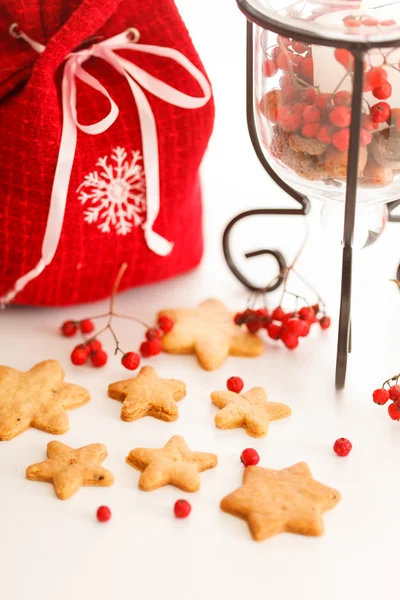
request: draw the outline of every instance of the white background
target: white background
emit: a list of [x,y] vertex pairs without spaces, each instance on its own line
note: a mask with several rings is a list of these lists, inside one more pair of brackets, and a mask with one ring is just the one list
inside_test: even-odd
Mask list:
[[[120,404],[107,398],[107,384],[129,375],[113,357],[104,369],[76,368],[67,360],[73,341],[62,338],[56,329],[66,318],[79,318],[104,311],[107,303],[61,310],[12,308],[0,314],[0,363],[26,370],[35,362],[49,358],[58,359],[66,370],[67,379],[88,387],[93,401],[69,413],[71,430],[59,439],[75,448],[93,442],[106,443],[110,456],[104,463],[116,476],[112,488],[81,488],[71,500],[58,501],[50,484],[30,482],[24,478],[27,465],[44,459],[46,445],[53,437],[34,429],[0,446],[0,594],[8,600],[165,599],[184,600],[261,598],[322,600],[394,598],[398,596],[398,554],[400,535],[398,458],[400,451],[400,425],[390,420],[385,408],[373,405],[370,394],[383,380],[399,371],[399,292],[389,279],[394,276],[399,258],[398,225],[391,225],[375,245],[356,256],[354,287],[354,345],[345,392],[337,395],[333,389],[340,273],[340,241],[330,240],[320,227],[317,205],[310,216],[311,236],[299,267],[327,299],[335,326],[328,332],[315,331],[295,353],[268,342],[264,356],[251,360],[230,358],[220,370],[208,374],[198,368],[193,357],[160,356],[151,361],[161,375],[186,380],[189,395],[179,404],[180,420],[169,424],[149,418],[126,424],[119,419]],[[290,205],[289,200],[271,182],[258,163],[248,139],[245,120],[245,21],[232,0],[179,0],[179,6],[213,82],[217,108],[215,132],[203,167],[207,250],[200,270],[169,282],[120,294],[117,308],[151,321],[157,310],[168,306],[191,305],[211,296],[222,298],[235,310],[245,305],[246,293],[226,268],[221,251],[221,236],[224,226],[237,212],[254,207]],[[239,458],[242,449],[253,445],[261,454],[261,465],[279,469],[305,459],[317,479],[340,490],[343,502],[325,516],[326,534],[319,539],[285,534],[261,543],[253,542],[245,523],[219,510],[220,499],[240,485],[243,470]],[[138,446],[160,447],[174,434],[182,434],[192,449],[215,452],[219,455],[219,467],[201,475],[202,490],[190,496],[170,486],[147,494],[138,490],[138,473],[124,462],[129,450]],[[271,425],[269,437],[257,441],[240,430],[220,431],[214,427],[215,408],[210,404],[210,391],[222,388],[230,375],[242,375],[247,387],[264,385],[271,400],[289,403],[293,410],[292,418]],[[290,259],[301,241],[303,219],[264,219],[242,226],[235,237],[238,258],[247,249],[278,246]],[[123,347],[135,350],[141,339],[141,330],[121,322],[117,327]],[[194,506],[190,518],[178,522],[171,513],[174,501],[186,496]],[[334,440],[342,435],[351,439],[354,449],[349,457],[341,460],[331,451]],[[100,504],[108,504],[114,513],[111,522],[99,525],[94,514]],[[258,276],[269,263],[257,261]],[[106,339],[107,347],[111,354],[112,340]],[[291,289],[300,289],[294,280]]]

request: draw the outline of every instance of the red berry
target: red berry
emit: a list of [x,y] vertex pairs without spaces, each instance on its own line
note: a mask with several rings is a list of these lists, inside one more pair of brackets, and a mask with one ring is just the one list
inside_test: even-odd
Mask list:
[[277,72],[277,67],[274,60],[268,59],[266,59],[263,64],[263,73],[265,77],[273,77]]
[[302,330],[298,335],[298,337],[307,337],[310,332],[311,327],[311,323],[307,321],[303,320],[301,320],[302,326]]
[[400,419],[400,407],[395,401],[388,406],[388,412],[391,419],[399,421]]
[[270,318],[269,310],[266,308],[261,308],[256,311],[256,314],[259,321],[261,325],[265,327],[267,323],[271,322],[271,316]]
[[282,51],[279,55],[276,62],[278,68],[282,70],[287,72],[290,70],[291,62],[291,58],[294,56],[292,52],[286,52]]
[[314,123],[308,123],[303,126],[301,132],[304,137],[310,138],[314,138],[317,134],[319,130],[320,126],[320,122],[316,122]]
[[174,322],[172,318],[166,315],[163,315],[158,318],[158,325],[161,330],[165,333],[167,333],[172,330],[173,326],[174,326]]
[[381,67],[376,67],[367,72],[365,76],[369,84],[372,88],[376,88],[381,86],[388,80],[388,75],[385,69]]
[[240,459],[243,464],[245,467],[253,465],[257,465],[259,463],[260,457],[256,450],[252,448],[246,448],[242,453]]
[[261,325],[258,319],[259,318],[255,318],[251,320],[246,322],[246,326],[249,332],[253,334],[257,333],[261,327]]
[[106,506],[100,506],[97,511],[97,517],[98,521],[102,522],[106,522],[111,519],[112,514],[110,509]]
[[306,104],[311,105],[316,105],[318,101],[319,97],[319,95],[316,89],[311,87],[310,87],[303,90],[302,91],[300,95],[301,98]]
[[297,41],[293,41],[292,46],[293,50],[299,54],[303,54],[308,50],[308,46],[302,42]]
[[352,95],[349,91],[341,90],[343,91],[339,91],[335,94],[333,99],[336,106],[347,106],[347,107],[351,106],[352,99]]
[[152,340],[156,338],[161,339],[162,335],[162,331],[156,328],[151,328],[147,330],[145,336],[148,341]]
[[365,130],[370,131],[374,131],[378,129],[379,125],[373,121],[371,115],[364,115],[363,118],[362,125]]
[[298,345],[298,337],[292,334],[285,330],[284,330],[281,335],[281,339],[284,344],[287,348],[291,350],[296,348]]
[[363,129],[362,128],[360,132],[360,136],[359,140],[360,146],[366,146],[370,144],[372,140],[372,135],[370,131]]
[[386,388],[381,388],[376,390],[373,393],[373,400],[376,404],[380,405],[384,405],[389,399],[389,392]]
[[275,308],[272,314],[272,319],[276,321],[282,321],[286,315],[285,311],[281,308],[283,307],[277,306],[279,307]]
[[334,53],[336,60],[345,67],[348,71],[353,70],[354,66],[354,58],[350,51],[342,48],[337,48]]
[[281,76],[279,80],[279,84],[283,90],[284,89],[287,88],[290,84],[291,86],[291,78],[289,74],[285,74]]
[[320,121],[321,117],[321,113],[319,109],[316,107],[311,105],[307,105],[309,106],[306,106],[303,112],[303,121],[306,123],[314,123]]
[[331,94],[321,93],[323,94],[319,94],[317,101],[317,104],[318,108],[322,109],[327,107],[328,104],[330,104],[332,98]]
[[348,150],[350,142],[350,132],[349,128],[343,128],[333,134],[332,139],[332,144],[341,151],[345,151]]
[[389,104],[385,102],[379,102],[371,107],[370,112],[372,118],[375,123],[382,123],[388,120],[390,116],[391,110]]
[[396,21],[392,19],[387,19],[389,20],[382,20],[379,24],[382,26],[391,26],[396,25]]
[[240,393],[242,390],[244,386],[244,382],[243,381],[240,377],[234,376],[228,379],[226,384],[228,390],[236,393]]
[[333,127],[328,125],[323,125],[318,131],[316,137],[317,140],[321,142],[326,144],[330,144],[331,143],[333,131]]
[[383,100],[388,99],[392,94],[392,88],[391,84],[387,81],[383,83],[379,86],[374,88],[372,92],[374,96],[378,99]]
[[291,39],[285,37],[281,35],[278,35],[277,40],[279,44],[284,46],[286,48],[290,47],[292,42]]
[[390,400],[395,401],[396,401],[400,400],[400,385],[394,385],[389,388],[389,396]]
[[78,329],[77,324],[73,321],[67,321],[62,324],[62,325],[60,329],[63,336],[67,337],[71,337],[75,335]]
[[138,353],[134,352],[130,351],[132,352],[125,353],[122,358],[121,361],[122,365],[126,368],[130,370],[136,370],[138,367],[140,363],[140,356]]
[[325,316],[321,318],[319,322],[321,329],[325,330],[329,328],[331,324],[331,320],[330,317]]
[[332,123],[336,126],[341,128],[346,127],[350,124],[351,120],[351,111],[349,107],[345,106],[339,106],[330,111],[329,117]]
[[314,69],[313,59],[310,57],[306,57],[301,63],[301,73],[305,78],[310,79],[313,77]]
[[141,355],[145,358],[147,358],[151,356],[150,344],[147,340],[140,345],[140,351]]
[[283,97],[286,103],[290,102],[290,101],[294,100],[294,99],[296,95],[296,88],[292,85],[291,85],[284,88],[283,93]]
[[155,356],[161,353],[162,349],[162,343],[160,339],[156,338],[152,339],[147,342],[149,346],[148,347],[150,352],[150,356]]
[[291,318],[285,322],[285,329],[290,333],[296,336],[299,336],[304,330],[303,326],[305,322],[300,319],[296,318]]
[[81,346],[77,346],[72,352],[70,356],[71,360],[71,362],[75,365],[79,366],[85,364],[88,357],[88,353],[87,349]]
[[100,367],[104,366],[107,362],[108,358],[107,353],[103,350],[101,349],[94,352],[90,355],[91,362],[94,367]]
[[245,323],[245,317],[243,312],[239,312],[235,314],[234,319],[235,324],[239,325],[240,326]]
[[187,518],[191,511],[191,506],[190,504],[187,500],[181,499],[177,501],[176,502],[174,506],[174,513],[177,518]]
[[301,308],[298,314],[299,314],[299,318],[303,320],[308,322],[312,321],[315,316],[315,314],[312,308],[306,306]]
[[379,20],[375,18],[369,17],[365,17],[361,19],[362,24],[365,26],[375,26],[379,24]]
[[274,340],[276,340],[280,339],[282,328],[281,326],[274,323],[270,323],[267,327],[267,332],[270,338]]
[[102,349],[102,344],[100,340],[96,339],[95,339],[86,346],[89,352],[90,353],[95,352]]
[[335,441],[333,448],[335,452],[338,456],[344,457],[348,455],[350,452],[352,448],[352,444],[351,443],[348,439],[344,438],[340,438]]
[[83,334],[87,334],[91,333],[94,329],[95,327],[93,321],[90,320],[90,319],[87,319],[83,320],[79,323],[80,329]]

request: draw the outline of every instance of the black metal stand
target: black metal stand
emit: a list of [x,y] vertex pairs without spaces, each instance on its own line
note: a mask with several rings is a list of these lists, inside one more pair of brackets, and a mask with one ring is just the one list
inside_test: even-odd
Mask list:
[[[263,288],[253,285],[234,263],[230,249],[229,239],[233,226],[244,218],[255,215],[288,215],[305,216],[310,210],[310,201],[281,179],[268,163],[261,147],[255,124],[253,66],[254,41],[253,36],[253,22],[274,32],[289,37],[294,37],[300,41],[335,47],[345,47],[354,55],[354,78],[352,98],[352,115],[350,127],[350,141],[344,216],[341,295],[338,336],[335,385],[337,389],[342,389],[345,384],[348,355],[351,350],[351,319],[352,248],[354,232],[357,192],[360,130],[361,126],[364,66],[364,55],[369,46],[364,43],[352,43],[335,40],[328,41],[316,35],[295,29],[290,30],[288,25],[271,20],[267,21],[263,15],[251,7],[246,0],[237,0],[239,7],[248,17],[247,26],[247,120],[250,137],[257,156],[264,168],[277,185],[299,203],[301,208],[295,209],[259,209],[246,211],[236,216],[228,225],[223,236],[223,249],[226,261],[233,274],[250,290],[268,293],[278,288],[284,279],[282,275],[287,265],[280,250],[265,249],[247,253],[246,258],[267,254],[274,257],[279,267],[278,277],[274,284]],[[391,211],[400,204],[400,200],[389,204],[389,220],[400,222],[400,217],[391,215]],[[400,265],[397,276],[400,277]],[[384,46],[390,46],[387,41]]]

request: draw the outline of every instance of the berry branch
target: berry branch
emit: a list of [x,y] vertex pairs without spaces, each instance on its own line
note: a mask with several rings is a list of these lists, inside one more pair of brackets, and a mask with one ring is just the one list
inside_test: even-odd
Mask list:
[[[114,311],[116,297],[120,284],[128,265],[127,263],[123,263],[119,270],[111,291],[109,312],[94,316],[78,321],[67,320],[61,327],[61,333],[66,337],[72,337],[79,331],[84,335],[93,334],[88,338],[84,337],[84,341],[73,349],[71,356],[72,363],[76,365],[84,365],[90,357],[92,365],[96,367],[102,367],[107,363],[108,357],[98,337],[109,330],[115,344],[114,354],[122,353],[121,364],[129,370],[136,370],[140,363],[140,355],[134,351],[125,352],[120,346],[119,339],[112,325],[114,318],[128,319],[136,322],[146,329],[145,339],[140,346],[140,352],[142,356],[147,358],[159,354],[162,349],[161,339],[163,334],[169,332],[174,324],[172,318],[165,316],[160,317],[158,321],[158,328],[149,326],[143,321],[132,315],[122,315]],[[93,320],[107,318],[107,324],[96,332]]]

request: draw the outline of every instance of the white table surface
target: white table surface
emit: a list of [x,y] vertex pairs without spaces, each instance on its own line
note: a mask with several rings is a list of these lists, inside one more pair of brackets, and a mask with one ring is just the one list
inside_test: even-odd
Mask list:
[[[180,417],[176,423],[165,423],[149,417],[130,424],[120,421],[120,404],[107,398],[107,383],[129,376],[115,358],[103,369],[73,367],[68,358],[73,341],[61,337],[56,330],[62,321],[102,312],[108,303],[65,309],[9,309],[0,314],[0,363],[27,370],[36,361],[52,358],[61,361],[68,379],[89,388],[92,402],[69,413],[70,431],[59,439],[75,448],[93,442],[105,442],[110,456],[104,464],[115,474],[115,486],[108,488],[81,488],[71,500],[58,501],[51,485],[25,480],[26,465],[45,459],[46,443],[55,437],[32,429],[10,442],[0,443],[0,595],[8,600],[159,599],[187,600],[260,598],[321,600],[395,598],[398,594],[397,576],[400,521],[398,513],[400,425],[390,420],[385,408],[373,405],[370,392],[389,376],[399,371],[400,295],[391,282],[400,256],[397,225],[390,225],[381,240],[357,256],[354,283],[354,348],[345,391],[337,395],[333,387],[340,274],[340,243],[329,243],[319,224],[317,206],[310,216],[311,236],[299,266],[327,298],[334,325],[330,332],[315,331],[295,353],[267,341],[266,353],[258,359],[230,358],[220,370],[210,373],[200,370],[193,358],[162,355],[150,361],[162,376],[184,379],[189,394],[179,405]],[[214,83],[217,111],[215,133],[203,168],[207,248],[201,269],[169,282],[120,294],[117,307],[150,320],[159,308],[194,304],[211,295],[225,300],[234,310],[243,307],[247,294],[229,272],[223,260],[220,239],[224,226],[235,213],[248,208],[290,203],[264,173],[253,152],[246,131],[244,97],[244,20],[231,0],[179,0],[180,8]],[[340,490],[344,499],[335,509],[325,515],[326,534],[319,539],[285,534],[261,543],[252,542],[246,523],[220,511],[219,500],[240,485],[243,471],[239,458],[242,450],[252,445],[261,454],[261,465],[279,469],[299,461],[307,461],[317,479]],[[201,474],[201,490],[192,496],[170,486],[147,494],[137,488],[139,474],[124,462],[129,450],[137,446],[161,447],[174,433],[183,435],[192,449],[218,453],[218,468]],[[271,400],[289,403],[293,410],[292,418],[271,425],[269,437],[255,441],[241,430],[219,431],[213,424],[216,409],[210,404],[210,391],[222,388],[230,375],[242,376],[247,386],[264,385]],[[237,253],[267,245],[280,247],[288,257],[293,255],[302,237],[302,219],[278,218],[244,224],[236,238]],[[122,322],[117,328],[124,347],[135,349],[140,342],[142,331]],[[188,520],[176,520],[171,511],[176,498],[187,497],[194,508]],[[341,460],[331,451],[334,440],[343,435],[354,443],[350,457]],[[104,525],[96,522],[95,511],[102,503],[112,508],[113,519]],[[259,259],[257,273],[268,264]]]

